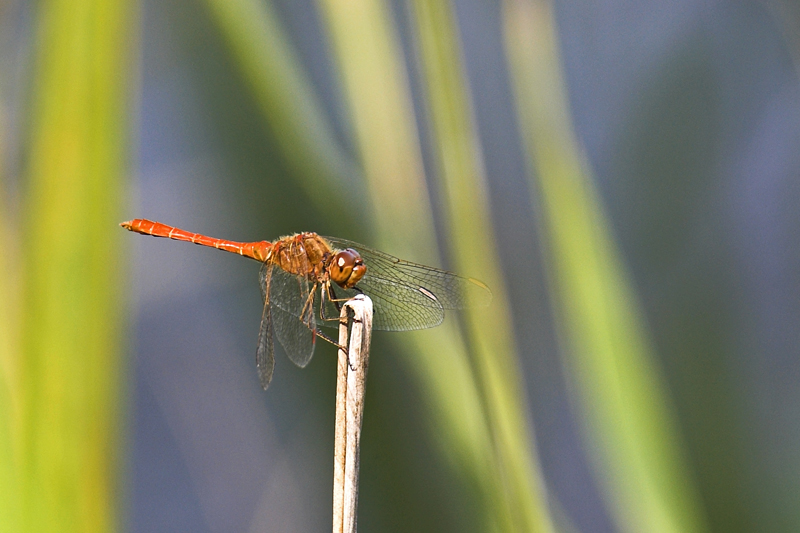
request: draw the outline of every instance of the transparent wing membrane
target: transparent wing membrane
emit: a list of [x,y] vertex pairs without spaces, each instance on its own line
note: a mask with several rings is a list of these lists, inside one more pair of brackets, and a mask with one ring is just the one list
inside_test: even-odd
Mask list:
[[[267,389],[271,381],[274,369],[274,351],[272,334],[271,317],[269,302],[265,300],[259,332],[256,358],[257,370],[260,382],[263,389]],[[266,295],[269,291],[271,280],[271,275],[273,268],[271,265],[264,264],[261,269],[260,274],[260,283],[262,290],[262,295]]]
[[[490,290],[481,282],[439,269],[406,261],[348,240],[325,237],[337,249],[353,248],[360,254],[367,268],[367,273],[356,286],[374,301],[375,312],[373,329],[396,331],[423,329],[436,326],[444,319],[444,309],[458,309],[488,305],[492,297]],[[332,286],[339,298],[353,297],[358,291],[354,289],[346,290]]]
[[269,295],[269,303],[272,327],[277,338],[291,360],[300,367],[306,367],[313,354],[315,339],[316,322],[312,305],[313,301],[309,301],[309,285],[307,279],[286,272],[277,266],[266,266],[262,271],[261,281],[262,297],[266,294],[264,270],[271,271]]
[[273,315],[273,325],[276,336],[292,361],[301,368],[306,366],[310,360],[314,351],[316,323],[312,306],[313,302],[309,300],[309,286],[306,278],[289,274],[281,269],[276,267],[273,274],[273,282],[270,295],[270,304]]
[[[403,331],[429,328],[440,324],[444,318],[444,310],[437,300],[433,300],[412,286],[404,285],[377,277],[371,277],[368,265],[368,271],[364,278],[357,284],[357,289],[346,290],[332,283],[331,290],[338,299],[348,299],[358,294],[359,289],[370,297],[373,301],[374,306],[373,329],[385,331]],[[325,317],[339,317],[339,312],[333,302],[326,302],[325,311]],[[338,322],[320,320],[320,324],[331,327],[338,327]]]

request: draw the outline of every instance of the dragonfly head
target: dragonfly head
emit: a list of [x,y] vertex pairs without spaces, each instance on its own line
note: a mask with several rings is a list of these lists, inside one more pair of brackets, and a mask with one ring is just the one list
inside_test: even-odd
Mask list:
[[350,247],[335,254],[330,262],[329,271],[331,279],[343,288],[348,289],[356,285],[366,273],[367,268],[358,252]]

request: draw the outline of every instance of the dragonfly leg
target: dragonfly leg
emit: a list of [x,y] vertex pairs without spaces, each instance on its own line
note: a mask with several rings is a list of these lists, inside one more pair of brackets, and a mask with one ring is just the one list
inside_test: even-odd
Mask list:
[[[334,298],[331,297],[332,289],[330,283],[324,283],[320,291],[321,296],[320,315],[320,319],[328,321],[340,321],[341,308],[339,302],[347,300]],[[333,303],[337,311],[337,317],[329,317],[325,316],[326,303],[328,301]]]
[[341,346],[343,345],[338,344],[338,342],[332,339],[326,334],[319,330],[315,330],[315,334],[324,340],[332,344],[338,348],[346,352],[347,352],[347,347]]
[[311,321],[313,317],[314,312],[313,307],[314,296],[317,288],[317,284],[315,283],[310,292],[307,298],[301,311],[301,320],[305,325],[311,329],[315,329],[311,327]]
[[[335,303],[338,309],[339,307],[337,302],[345,302],[351,299],[351,297],[341,298],[335,298],[334,285],[328,284],[330,292],[329,296],[330,300]],[[353,290],[360,294],[363,294],[363,292],[360,288],[356,287],[352,287],[352,291]],[[333,296],[332,298],[330,295],[331,293]]]
[[[339,317],[328,317],[324,316],[325,302],[327,301],[333,303],[337,310],[337,314],[341,314],[341,309],[340,302],[345,302],[350,300],[350,297],[344,298],[336,298],[333,285],[326,283],[321,291],[322,304],[320,310],[320,316],[323,320],[327,320],[331,321],[335,320],[339,320]],[[364,293],[357,287],[353,287],[353,290],[357,291],[360,295]]]
[[[319,337],[340,349],[347,350],[347,348],[340,345],[339,344],[317,328],[311,325],[311,320],[313,316],[313,302],[317,287],[316,283],[310,292],[301,312],[301,320],[304,325],[312,331],[314,335]],[[320,310],[320,318],[324,320],[340,320],[340,317],[332,318],[327,318],[323,316],[324,310],[324,301],[326,292],[324,289],[320,291],[323,304]]]

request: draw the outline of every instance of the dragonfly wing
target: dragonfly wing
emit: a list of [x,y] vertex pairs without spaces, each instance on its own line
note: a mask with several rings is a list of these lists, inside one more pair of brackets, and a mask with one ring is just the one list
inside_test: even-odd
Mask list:
[[315,299],[309,297],[309,281],[304,277],[292,275],[277,266],[273,268],[269,302],[274,331],[278,339],[291,361],[302,368],[306,366],[313,355],[316,337],[316,323],[313,304]]
[[[375,300],[374,329],[393,330],[408,330],[429,328],[438,325],[443,319],[443,309],[458,309],[488,305],[492,298],[491,292],[486,285],[477,280],[460,276],[454,273],[404,260],[351,241],[325,237],[337,249],[353,248],[361,255],[367,268],[366,274],[356,286]],[[336,287],[337,294],[353,292]]]
[[[402,284],[376,276],[371,276],[368,268],[368,272],[357,285],[355,289],[346,290],[333,284],[331,286],[334,298],[343,299],[350,299],[361,291],[373,300],[374,306],[373,329],[385,331],[404,331],[430,328],[438,325],[444,320],[444,309],[438,301],[419,291],[418,287]],[[326,301],[325,317],[339,316],[336,308],[333,303]],[[331,327],[338,327],[338,321],[319,321],[323,325]]]
[[[274,351],[272,333],[270,305],[266,297],[265,300],[259,332],[256,359],[257,371],[262,388],[266,391],[271,381],[274,368]],[[269,294],[273,267],[265,263],[262,267],[260,273],[260,283],[263,295]]]

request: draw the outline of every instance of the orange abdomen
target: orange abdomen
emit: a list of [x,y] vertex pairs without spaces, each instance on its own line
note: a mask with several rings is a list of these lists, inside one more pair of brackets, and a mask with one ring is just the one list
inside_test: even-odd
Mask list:
[[237,254],[263,262],[267,259],[272,243],[265,241],[243,243],[222,239],[218,239],[195,233],[191,233],[165,224],[144,219],[136,219],[119,224],[128,230],[151,236],[168,238],[211,247]]

